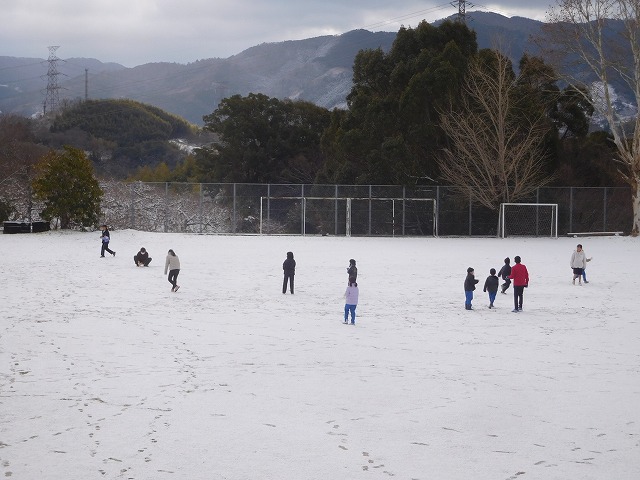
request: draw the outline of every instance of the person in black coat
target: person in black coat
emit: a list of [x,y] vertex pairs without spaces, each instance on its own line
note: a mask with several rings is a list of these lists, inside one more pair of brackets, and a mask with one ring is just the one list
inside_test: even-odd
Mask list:
[[467,275],[464,282],[465,298],[465,310],[473,310],[472,306],[473,292],[476,288],[475,285],[480,281],[475,278],[474,274],[474,270],[471,266],[467,270]]
[[357,279],[357,275],[358,271],[356,265],[356,260],[350,258],[349,263],[349,267],[347,268],[348,278],[349,283],[355,283]]
[[498,273],[498,277],[503,278],[504,282],[501,286],[501,293],[506,295],[506,291],[512,283],[509,277],[511,275],[511,271],[510,258],[508,257],[504,259],[504,264]]
[[291,294],[294,294],[294,279],[296,263],[293,252],[287,252],[287,257],[283,264],[284,277],[283,284],[282,293],[286,295],[287,285],[288,281]]
[[498,289],[499,285],[499,279],[496,275],[496,271],[493,267],[490,270],[490,275],[486,278],[483,290],[484,292],[488,292],[490,303],[488,308],[494,308],[494,303]]
[[152,258],[150,258],[148,253],[144,247],[141,247],[140,251],[134,256],[134,262],[137,266],[141,266],[148,267],[149,263],[151,262]]

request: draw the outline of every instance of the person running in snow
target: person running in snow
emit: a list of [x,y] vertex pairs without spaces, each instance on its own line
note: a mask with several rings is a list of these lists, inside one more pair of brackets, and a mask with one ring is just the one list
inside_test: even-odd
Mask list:
[[[570,265],[573,271],[573,285],[575,285],[575,280],[578,279],[579,281],[579,285],[582,285],[582,280],[584,272],[587,262],[591,261],[591,258],[587,258],[581,244],[578,244],[575,251],[572,254],[570,262]],[[585,277],[585,283],[587,283],[586,280],[586,274]]]
[[348,323],[349,311],[351,316],[351,325],[355,325],[356,311],[357,306],[358,302],[359,293],[358,284],[354,281],[349,281],[348,286],[346,290],[344,295],[345,299],[344,316],[344,323],[347,324]]
[[356,260],[354,259],[350,259],[349,262],[349,266],[347,269],[349,283],[353,283],[357,281],[357,277],[358,271],[356,265]]
[[518,312],[522,311],[523,297],[524,288],[528,287],[529,279],[528,271],[525,265],[521,263],[521,259],[518,255],[514,257],[515,264],[512,268],[509,278],[513,280],[514,292],[514,308],[513,312]]
[[113,256],[115,256],[116,252],[109,249],[110,233],[108,229],[106,224],[101,226],[101,237],[100,235],[102,245],[101,248],[101,258],[105,257],[105,251],[109,253]]
[[490,275],[486,278],[483,290],[484,292],[488,292],[489,300],[490,301],[489,308],[494,308],[494,303],[498,289],[499,283],[499,279],[496,275],[496,271],[493,267],[490,270]]
[[168,280],[172,285],[171,292],[177,292],[180,287],[177,283],[177,278],[179,274],[180,270],[180,263],[179,258],[172,249],[169,249],[166,259],[164,273],[166,275],[168,270]]
[[288,281],[289,285],[291,294],[294,294],[294,278],[295,272],[296,262],[294,258],[293,252],[287,252],[287,257],[283,264],[284,277],[282,289],[282,293],[286,295],[287,286]]
[[467,270],[467,275],[464,282],[465,300],[465,310],[473,310],[472,306],[473,292],[476,288],[475,285],[480,281],[475,278],[474,273],[474,269],[470,266]]
[[510,280],[509,276],[511,272],[510,258],[508,257],[504,259],[504,264],[498,273],[498,277],[502,278],[504,282],[501,286],[501,293],[506,295],[506,291],[511,284],[511,280]]
[[151,262],[152,258],[150,258],[148,253],[144,247],[141,247],[140,251],[133,257],[134,259],[134,263],[139,267],[148,267],[149,263]]

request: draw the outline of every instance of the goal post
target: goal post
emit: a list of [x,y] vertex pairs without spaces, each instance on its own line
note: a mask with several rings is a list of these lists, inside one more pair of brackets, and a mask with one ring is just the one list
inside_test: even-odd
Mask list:
[[437,236],[437,217],[436,202],[434,198],[368,197],[311,197],[293,196],[273,197],[260,197],[260,234],[317,234],[377,236]]
[[558,204],[524,203],[500,203],[499,225],[500,235],[503,239],[508,236],[520,236],[543,237],[558,238]]

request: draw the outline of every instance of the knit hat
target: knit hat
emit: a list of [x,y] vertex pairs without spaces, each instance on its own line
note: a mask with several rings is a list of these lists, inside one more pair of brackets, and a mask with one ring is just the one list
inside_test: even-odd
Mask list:
[[468,267],[467,269],[467,273],[471,273],[475,271],[474,270],[472,267]]

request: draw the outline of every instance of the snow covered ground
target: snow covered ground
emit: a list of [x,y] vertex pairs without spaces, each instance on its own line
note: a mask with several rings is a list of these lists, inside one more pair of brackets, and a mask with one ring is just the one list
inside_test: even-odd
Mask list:
[[[99,258],[99,233],[55,232],[26,235],[0,235],[2,266],[0,300],[0,476],[23,480],[160,479],[422,479],[510,480],[515,479],[637,480],[640,476],[640,240],[631,238],[537,239],[267,237],[237,237],[147,233],[127,230],[111,232],[116,257]],[[489,310],[486,295],[477,289],[473,311],[464,311],[463,283],[468,265],[474,267],[481,287],[490,267],[501,268],[503,257],[520,255],[531,276],[522,313],[512,313],[512,295],[498,295],[496,310]],[[342,324],[348,259],[358,260],[360,297],[357,326]],[[588,286],[572,286],[569,258],[579,240],[590,257]],[[162,270],[167,249],[173,248],[181,259],[180,292],[172,293]],[[295,295],[281,295],[282,263],[291,249],[297,262]],[[132,257],[144,245],[153,258],[150,268],[135,268]]]

